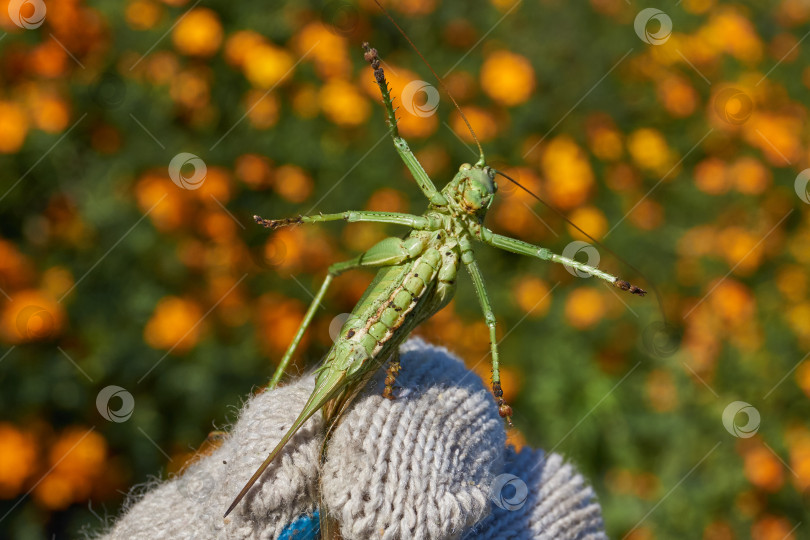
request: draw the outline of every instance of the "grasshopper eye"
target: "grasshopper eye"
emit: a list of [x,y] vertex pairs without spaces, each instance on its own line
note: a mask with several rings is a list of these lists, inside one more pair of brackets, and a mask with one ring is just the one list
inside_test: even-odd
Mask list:
[[459,167],[459,171],[466,171],[472,169],[472,165],[468,163],[464,163]]

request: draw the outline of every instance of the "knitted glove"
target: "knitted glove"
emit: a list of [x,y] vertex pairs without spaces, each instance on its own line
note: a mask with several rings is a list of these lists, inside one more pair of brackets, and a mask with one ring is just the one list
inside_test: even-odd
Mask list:
[[290,538],[291,529],[316,510],[319,491],[345,539],[385,538],[544,539],[605,539],[600,508],[582,477],[558,455],[525,449],[518,453],[505,446],[505,432],[494,401],[480,379],[447,351],[413,339],[401,347],[401,368],[393,402],[382,397],[384,373],[379,373],[357,399],[331,436],[319,485],[318,465],[321,446],[321,417],[317,413],[288,444],[233,513],[223,521],[224,510],[294,420],[312,390],[314,377],[306,377],[249,399],[230,435],[217,450],[188,467],[184,474],[152,488],[140,500],[127,503],[124,513],[104,538],[147,539],[208,538]]

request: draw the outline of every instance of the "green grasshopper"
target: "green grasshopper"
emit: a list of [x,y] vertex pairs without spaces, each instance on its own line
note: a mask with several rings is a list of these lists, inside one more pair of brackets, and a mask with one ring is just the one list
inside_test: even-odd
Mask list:
[[392,385],[400,364],[396,351],[414,328],[445,306],[454,294],[459,268],[463,265],[471,278],[489,330],[492,370],[492,388],[501,416],[509,420],[512,410],[504,401],[500,380],[495,318],[473,250],[473,240],[511,252],[563,264],[602,279],[625,291],[642,296],[647,292],[599,269],[556,254],[545,248],[494,233],[482,223],[497,190],[495,175],[507,176],[486,165],[484,153],[479,143],[480,159],[473,165],[463,164],[453,179],[439,192],[398,131],[394,106],[377,51],[364,43],[365,60],[371,64],[380,91],[395,148],[429,202],[428,210],[420,216],[401,213],[354,211],[271,220],[253,216],[257,223],[271,229],[298,224],[334,221],[387,223],[407,226],[413,230],[404,238],[388,237],[353,259],[331,265],[300,326],[269,384],[271,389],[278,383],[332,281],[340,274],[356,268],[379,268],[377,275],[345,323],[316,376],[315,388],[295,421],[234,500],[224,516],[231,512],[291,438],[312,415],[324,407],[324,423],[330,430],[335,420],[383,363],[391,357],[384,395],[392,398]]

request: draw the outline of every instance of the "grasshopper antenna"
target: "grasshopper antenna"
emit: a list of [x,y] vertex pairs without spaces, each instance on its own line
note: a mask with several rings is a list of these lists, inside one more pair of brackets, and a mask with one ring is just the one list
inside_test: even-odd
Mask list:
[[[649,285],[655,296],[664,321],[666,321],[666,315],[663,309],[663,305],[661,296],[657,288],[638,268],[626,261],[612,250],[586,232],[563,214],[560,210],[540,197],[508,175],[501,171],[495,169],[495,173],[505,178],[524,191],[551,210],[598,246],[609,253],[645,280]],[[647,292],[642,289],[631,286],[629,292],[643,296]]]
[[473,139],[478,147],[479,153],[479,159],[475,166],[483,167],[486,163],[484,153],[481,145],[468,119],[454,98],[441,77],[436,72],[414,43],[385,8],[381,4],[378,0],[374,1],[380,9],[396,28],[403,37],[404,37],[411,47],[425,64],[437,80],[444,91],[445,91],[455,107],[458,111],[469,130]]

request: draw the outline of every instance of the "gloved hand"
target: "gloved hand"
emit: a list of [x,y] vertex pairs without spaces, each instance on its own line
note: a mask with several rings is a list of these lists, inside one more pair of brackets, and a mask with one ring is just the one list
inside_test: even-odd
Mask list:
[[217,450],[188,467],[183,475],[153,487],[140,500],[130,503],[105,538],[137,539],[188,538],[276,538],[290,532],[289,524],[316,510],[320,490],[345,539],[387,538],[542,539],[605,539],[600,508],[590,487],[559,455],[524,449],[518,453],[505,446],[505,432],[494,401],[483,382],[447,351],[414,339],[401,347],[401,366],[393,401],[382,397],[384,369],[370,382],[332,434],[319,487],[318,466],[321,443],[321,414],[316,414],[290,442],[232,514],[225,520],[221,517],[230,502],[292,423],[315,385],[310,375],[249,399],[231,433]]

